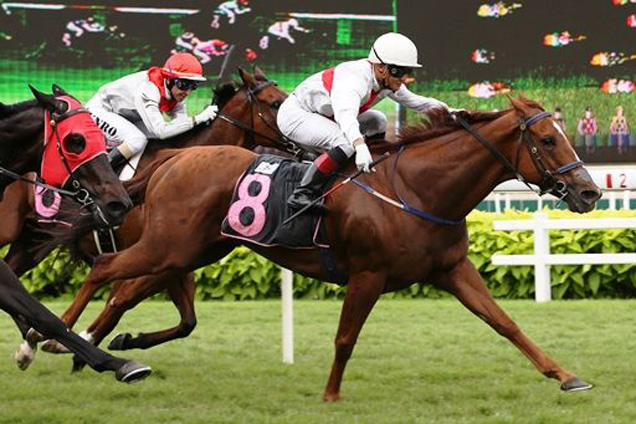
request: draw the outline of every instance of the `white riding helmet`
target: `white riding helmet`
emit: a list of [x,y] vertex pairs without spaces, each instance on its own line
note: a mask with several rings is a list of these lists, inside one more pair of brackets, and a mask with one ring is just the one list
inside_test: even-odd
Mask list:
[[378,64],[386,64],[414,68],[423,67],[418,62],[418,57],[417,48],[413,42],[407,37],[401,34],[392,32],[381,35],[374,43],[369,53],[368,59],[371,63]]

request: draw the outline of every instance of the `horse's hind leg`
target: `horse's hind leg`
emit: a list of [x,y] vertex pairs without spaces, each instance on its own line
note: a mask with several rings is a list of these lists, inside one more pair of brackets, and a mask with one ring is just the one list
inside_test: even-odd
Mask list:
[[336,401],[340,399],[340,387],[347,362],[351,356],[360,331],[365,321],[385,287],[385,277],[379,273],[363,272],[351,276],[348,282],[346,295],[343,304],[335,344],[335,357],[329,379],[323,397],[324,401]]
[[194,298],[195,288],[194,275],[191,273],[185,276],[172,276],[172,281],[167,288],[169,295],[180,313],[180,323],[176,326],[165,330],[148,333],[139,333],[135,338],[129,333],[123,333],[116,336],[109,344],[108,348],[111,350],[146,349],[178,338],[184,338],[190,335],[196,325],[196,317],[194,309]]
[[478,272],[471,262],[466,258],[450,273],[437,280],[438,285],[454,294],[462,304],[487,323],[500,334],[510,340],[537,368],[543,374],[547,377],[557,379],[562,383],[561,388],[567,391],[574,391],[590,389],[592,385],[581,380],[562,368],[521,331],[517,325],[496,303]]

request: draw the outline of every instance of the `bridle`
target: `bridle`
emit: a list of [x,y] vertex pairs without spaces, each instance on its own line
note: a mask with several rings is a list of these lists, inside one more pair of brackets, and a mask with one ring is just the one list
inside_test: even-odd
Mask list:
[[[217,118],[224,120],[247,132],[252,143],[256,144],[255,139],[257,136],[267,140],[281,147],[285,151],[300,159],[306,152],[293,141],[282,133],[277,126],[268,120],[265,116],[261,108],[261,104],[256,97],[259,91],[271,86],[279,85],[274,81],[267,80],[260,83],[252,88],[246,87],[247,106],[249,107],[250,122],[249,126],[234,118],[221,113],[217,114]],[[255,130],[254,113],[254,107],[256,107],[256,115],[264,125],[276,133],[279,138],[274,138]]]
[[[521,133],[517,143],[516,164],[512,164],[493,144],[472,128],[459,113],[452,113],[456,122],[473,136],[489,150],[504,166],[510,172],[520,181],[527,185],[530,189],[540,195],[551,192],[561,200],[568,196],[567,184],[556,177],[583,166],[583,162],[579,160],[566,164],[553,171],[548,169],[540,153],[528,128],[543,118],[549,117],[550,113],[542,111],[526,119],[519,119],[519,128]],[[392,180],[393,191],[397,194],[398,201],[381,193],[356,179],[358,174],[344,181],[351,181],[368,193],[410,214],[435,223],[439,225],[461,225],[465,223],[465,218],[457,219],[450,219],[439,217],[411,205],[398,193]],[[540,189],[536,190],[521,174],[517,168],[520,160],[521,146],[522,140],[525,142],[534,165],[541,175]],[[398,160],[406,148],[406,144],[400,144],[394,164],[393,175],[397,173]],[[377,161],[384,160],[386,155]]]
[[[519,118],[519,124],[520,136],[517,142],[516,164],[512,164],[494,145],[471,127],[459,113],[454,114],[456,121],[467,131],[481,143],[503,164],[506,169],[514,175],[516,179],[527,185],[529,188],[540,196],[546,193],[553,194],[562,201],[568,194],[566,181],[559,180],[558,176],[583,166],[583,162],[579,160],[574,161],[560,167],[555,170],[549,170],[544,159],[539,152],[534,139],[530,132],[529,128],[542,119],[551,116],[550,112],[542,111],[526,119]],[[522,143],[524,141],[527,148],[531,159],[536,169],[541,176],[541,181],[537,184],[539,188],[538,190],[531,186],[527,180],[522,176],[518,169],[520,158]]]
[[71,182],[71,186],[76,190],[73,192],[55,188],[49,188],[52,190],[57,191],[61,194],[66,194],[71,196],[84,207],[94,206],[100,218],[108,225],[108,222],[97,204],[96,204],[87,190],[81,187],[81,184],[75,176],[74,172],[69,165],[67,158],[61,146],[61,140],[58,129],[58,124],[64,120],[81,113],[90,113],[85,107],[79,107],[60,114],[51,114],[51,125],[54,131],[57,151],[68,174]]

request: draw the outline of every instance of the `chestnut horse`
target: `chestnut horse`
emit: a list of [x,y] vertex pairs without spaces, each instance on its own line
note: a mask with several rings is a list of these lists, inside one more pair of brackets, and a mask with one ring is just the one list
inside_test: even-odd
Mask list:
[[[138,165],[140,172],[156,157],[157,153],[168,147],[177,148],[215,144],[234,144],[251,149],[258,145],[298,154],[297,148],[280,133],[276,125],[275,113],[287,96],[273,81],[268,80],[260,68],[256,67],[253,75],[239,68],[242,84],[224,84],[215,90],[215,101],[220,108],[219,116],[211,125],[199,127],[173,139],[150,143]],[[150,344],[146,347],[179,337],[185,337],[193,330],[196,319],[194,314],[193,277],[185,274],[166,279],[155,276],[150,276],[131,281],[121,281],[114,286],[103,312],[82,336],[97,344],[114,328],[124,312],[153,294],[166,290],[178,309],[182,320],[177,327],[146,336],[142,339]],[[12,218],[0,224],[0,246],[13,243],[6,258],[8,263],[19,276],[33,267],[52,249],[53,245],[42,243],[42,237],[33,237],[38,225],[31,206],[33,197],[29,188],[14,184],[8,189],[13,189],[7,199],[0,203],[0,212],[13,208],[22,211],[11,214]],[[118,248],[124,248],[136,242],[142,229],[140,207],[128,214],[124,223],[116,233]],[[22,368],[27,367],[34,358],[36,344],[33,338],[28,342],[23,343],[16,359]],[[83,244],[82,257],[90,261],[98,254],[91,236]],[[43,345],[43,350],[55,353],[68,352],[64,347],[52,341]],[[24,335],[28,329],[21,326]],[[15,204],[20,204],[22,208],[16,208]],[[127,348],[125,344],[120,344],[122,348]],[[134,339],[131,344],[136,347]]]
[[[10,105],[0,105],[0,200],[4,194],[6,186],[15,179],[26,173],[42,171],[44,182],[52,185],[52,189],[81,202],[91,213],[84,216],[99,225],[119,225],[132,204],[130,199],[110,167],[105,152],[105,139],[88,114],[75,99],[67,95],[58,97],[44,94],[30,87],[37,100]],[[66,325],[27,292],[4,261],[0,261],[0,308],[12,316],[15,321],[59,341],[98,372],[115,371],[117,380],[128,382],[143,379],[152,371],[149,367],[124,359],[111,356],[93,346],[68,329]]]
[[[559,380],[564,391],[588,390],[592,386],[561,367],[528,338],[495,302],[478,272],[468,258],[468,236],[464,217],[498,184],[516,176],[562,198],[572,211],[583,213],[593,209],[601,194],[558,125],[539,104],[523,99],[511,99],[512,109],[494,113],[476,113],[468,117],[473,126],[470,131],[461,130],[446,112],[432,117],[433,126],[408,130],[399,145],[382,145],[372,149],[376,154],[390,152],[391,157],[378,166],[377,173],[360,176],[356,182],[372,188],[385,199],[375,197],[355,184],[344,185],[327,198],[326,230],[340,272],[348,275],[347,288],[335,341],[335,357],[323,398],[337,401],[345,367],[365,320],[382,293],[403,289],[416,282],[426,281],[453,294],[470,310],[518,347],[545,376]],[[221,224],[229,208],[237,180],[256,157],[254,153],[232,146],[192,148],[176,154],[160,166],[149,179],[145,194],[143,232],[138,242],[120,253],[100,255],[68,311],[83,309],[96,289],[114,280],[166,273],[184,273],[221,259],[240,243],[284,267],[308,276],[324,280],[330,279],[315,249],[294,250],[278,247],[263,247],[221,236]],[[396,206],[399,202],[387,203],[386,198],[400,199],[402,212]]]

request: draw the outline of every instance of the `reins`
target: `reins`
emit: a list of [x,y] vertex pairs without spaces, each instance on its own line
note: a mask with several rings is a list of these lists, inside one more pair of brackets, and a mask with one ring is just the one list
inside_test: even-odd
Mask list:
[[[535,144],[534,140],[528,130],[532,125],[544,118],[551,116],[549,112],[542,111],[524,120],[520,118],[519,127],[521,134],[517,144],[517,166],[513,165],[492,143],[476,131],[458,114],[454,114],[456,121],[474,137],[520,181],[527,185],[530,189],[539,195],[547,193],[552,193],[561,200],[567,196],[567,184],[556,177],[583,166],[583,162],[579,160],[564,165],[553,171],[549,171]],[[350,178],[354,183],[368,193],[387,203],[399,208],[406,212],[423,219],[429,220],[442,225],[458,225],[465,222],[465,218],[458,220],[452,220],[439,217],[413,207],[401,197],[395,188],[394,177],[391,181],[393,189],[399,200],[395,200],[358,181],[354,178]],[[528,183],[518,170],[518,166],[522,141],[525,141],[531,158],[537,170],[541,173],[542,179],[537,190]],[[396,174],[397,164],[402,153],[406,149],[406,145],[402,144],[399,149],[394,165],[393,176]],[[550,187],[543,188],[546,182]]]
[[[557,179],[558,176],[583,166],[583,162],[579,160],[571,162],[552,171],[548,169],[536,146],[533,138],[529,131],[530,127],[542,119],[551,116],[550,112],[542,111],[524,120],[519,117],[519,122],[520,136],[517,143],[516,165],[514,165],[489,141],[482,136],[469,125],[460,114],[455,114],[456,121],[468,132],[493,154],[516,179],[523,183],[531,190],[540,196],[546,193],[552,193],[561,200],[567,196],[567,184],[562,181]],[[521,145],[522,141],[526,141],[525,142],[534,165],[541,175],[541,180],[538,185],[538,190],[531,186],[529,182],[522,176],[518,170],[518,164],[520,159]]]
[[[220,113],[216,117],[234,125],[249,134],[253,143],[256,144],[255,139],[257,136],[267,140],[276,145],[282,146],[283,150],[291,154],[296,158],[300,158],[305,152],[302,148],[298,146],[295,142],[281,132],[276,125],[274,125],[266,119],[261,108],[261,104],[256,98],[256,94],[262,90],[270,86],[277,86],[276,81],[264,81],[252,88],[246,88],[246,93],[250,114],[250,124],[249,126],[234,118]],[[256,104],[256,115],[266,127],[270,128],[280,138],[274,138],[255,130],[254,116],[253,112],[254,104]]]

